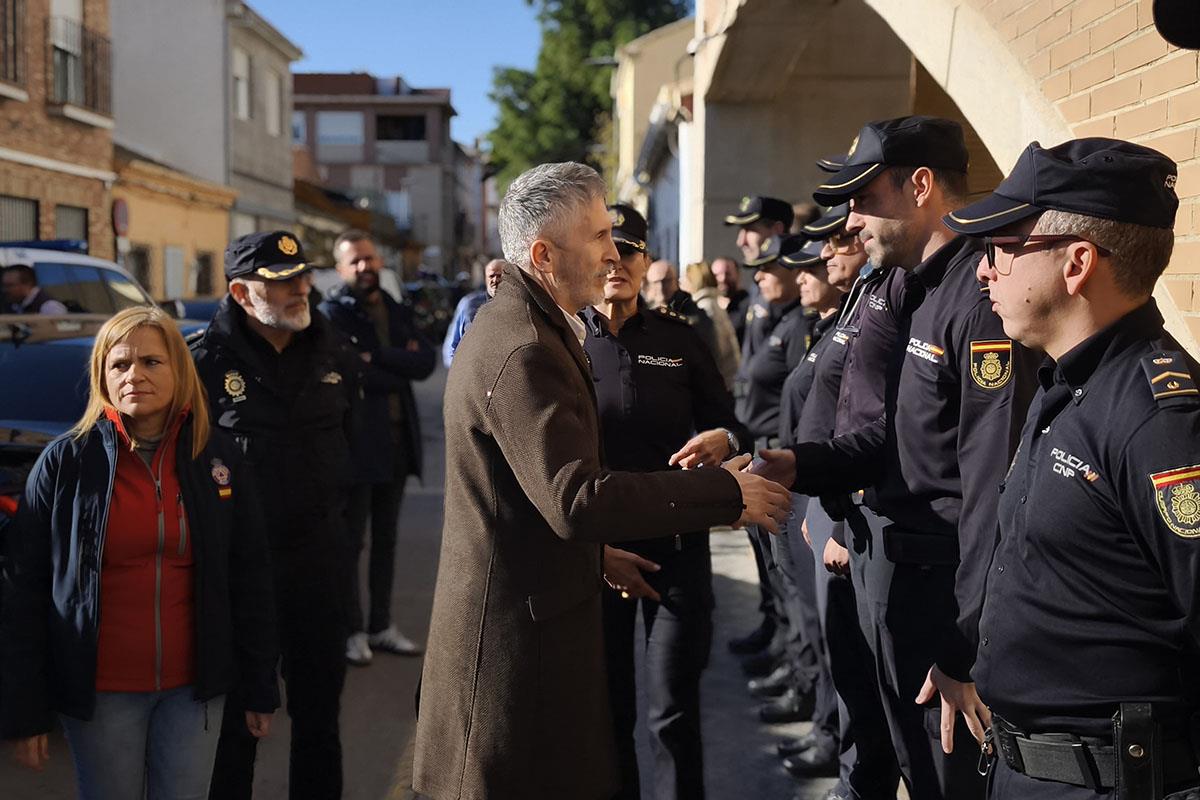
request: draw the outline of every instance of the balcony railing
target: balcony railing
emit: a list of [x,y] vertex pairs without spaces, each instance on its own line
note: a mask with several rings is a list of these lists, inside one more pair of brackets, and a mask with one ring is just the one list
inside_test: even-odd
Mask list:
[[25,0],[0,0],[0,81],[19,86],[24,86],[26,78],[25,57],[26,41],[25,30]]
[[75,20],[52,16],[48,21],[48,99],[51,104],[76,106],[111,118],[111,48],[109,39],[85,28]]

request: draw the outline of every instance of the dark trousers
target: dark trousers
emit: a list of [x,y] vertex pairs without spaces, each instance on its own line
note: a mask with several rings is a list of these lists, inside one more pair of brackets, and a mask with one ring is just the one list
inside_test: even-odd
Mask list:
[[803,691],[814,690],[816,703],[813,720],[821,731],[831,736],[836,735],[837,721],[836,697],[826,665],[824,640],[817,611],[813,553],[803,538],[802,528],[808,498],[792,494],[793,510],[780,535],[770,537],[772,557],[773,581],[783,592],[788,634],[786,654],[792,668],[796,687]]
[[667,557],[651,557],[662,569],[645,577],[662,598],[661,603],[649,600],[623,600],[618,593],[606,588],[603,597],[603,615],[608,681],[623,786],[615,798],[634,800],[640,798],[640,779],[634,737],[637,713],[635,662],[635,629],[639,605],[645,631],[644,677],[647,699],[647,729],[653,761],[653,791],[647,795],[658,800],[702,800],[704,793],[700,711],[700,677],[708,662],[712,638],[712,576],[710,551],[706,544],[694,544]]
[[[1116,800],[1116,792],[1112,790],[1104,790],[1094,791],[1088,788],[1050,781],[1034,779],[1010,769],[1002,759],[997,758],[992,765],[988,779],[988,790],[987,797],[991,800]],[[1169,794],[1162,800],[1200,800],[1200,787],[1180,790]]]
[[[287,711],[291,721],[289,796],[292,800],[332,800],[342,795],[342,751],[339,732],[340,697],[345,677],[344,647],[346,632],[344,560],[333,535],[326,546],[272,551],[282,661],[281,672],[286,685]],[[209,798],[213,800],[250,800],[252,792],[257,741],[247,730],[244,705],[233,693],[227,698]]]
[[940,743],[940,702],[937,698],[928,706],[919,706],[914,702],[938,653],[940,632],[945,629],[942,620],[954,614],[954,565],[933,566],[891,563],[884,554],[882,529],[892,522],[864,507],[854,507],[847,521],[852,534],[851,567],[860,625],[873,655],[879,689],[897,760],[912,800],[974,800],[985,796],[985,781],[977,772],[979,747],[959,714],[956,718],[953,755],[944,755]]
[[[351,633],[365,631],[372,634],[385,630],[391,623],[391,604],[394,576],[397,527],[408,474],[402,457],[396,465],[396,477],[387,483],[358,484],[351,489],[347,504],[346,514],[349,572],[349,586],[348,621]],[[370,544],[368,574],[368,606],[367,627],[364,627],[359,563],[364,544],[368,517],[370,521]]]
[[837,528],[846,524],[831,519],[815,497],[809,503],[806,519],[812,545],[819,617],[827,648],[830,674],[838,696],[840,755],[840,776],[842,783],[853,790],[857,800],[894,800],[899,779],[899,771],[879,692],[872,654],[859,626],[857,604],[853,584],[849,577],[833,575],[824,568],[823,557],[825,547]]

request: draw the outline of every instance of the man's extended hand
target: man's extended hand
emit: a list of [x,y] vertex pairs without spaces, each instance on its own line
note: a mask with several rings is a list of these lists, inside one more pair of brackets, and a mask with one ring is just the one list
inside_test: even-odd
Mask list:
[[990,711],[980,698],[973,682],[962,683],[946,675],[935,664],[930,670],[924,685],[915,701],[919,706],[930,702],[936,693],[941,695],[941,740],[943,751],[947,754],[952,754],[956,713],[961,713],[971,733],[981,746],[984,740],[986,730],[992,723]]
[[660,595],[645,580],[641,572],[657,572],[662,568],[657,564],[630,552],[606,545],[603,554],[603,567],[604,579],[612,589],[622,593],[622,598],[645,598],[660,601]]
[[690,469],[705,465],[714,466],[721,463],[724,459],[735,454],[729,452],[729,437],[724,429],[715,429],[702,432],[693,437],[678,451],[671,456],[668,463],[673,466],[677,464],[686,469]]
[[245,716],[248,730],[253,737],[257,738],[262,738],[269,735],[273,715],[269,713],[246,711]]
[[776,535],[780,534],[780,526],[788,517],[791,505],[791,493],[783,486],[763,477],[743,470],[750,462],[750,456],[744,455],[726,462],[722,466],[732,473],[738,481],[742,496],[743,511],[735,526],[757,525],[764,530]]
[[849,550],[831,538],[827,540],[823,555],[823,562],[826,569],[832,574],[843,576],[850,574],[850,563]]
[[787,449],[773,450],[769,449],[763,449],[758,452],[760,460],[751,468],[751,472],[766,478],[786,488],[790,489],[795,482],[796,474],[796,463],[794,451]]

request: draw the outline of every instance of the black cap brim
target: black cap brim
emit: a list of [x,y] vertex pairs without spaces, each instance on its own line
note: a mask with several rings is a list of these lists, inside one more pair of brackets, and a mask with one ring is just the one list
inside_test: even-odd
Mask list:
[[818,239],[822,240],[830,237],[844,227],[848,217],[847,212],[828,214],[803,227],[802,232],[812,239]]
[[646,242],[631,237],[627,237],[619,233],[614,231],[613,235],[613,239],[619,250],[624,247],[637,252],[645,252],[647,246]]
[[812,256],[799,252],[789,255],[781,256],[778,260],[780,265],[792,270],[798,270],[808,268],[813,268],[825,262],[820,256]]
[[830,206],[838,205],[849,200],[852,196],[882,173],[885,165],[881,163],[847,166],[835,173],[813,193],[814,200],[821,205]]
[[267,280],[275,281],[288,280],[298,276],[312,269],[312,265],[307,263],[299,264],[283,264],[270,267],[266,266],[257,267],[243,277],[257,277]]
[[753,212],[753,213],[742,215],[727,215],[724,219],[724,225],[744,225],[751,224],[763,218],[761,212]]
[[766,256],[761,256],[754,259],[747,260],[744,265],[744,267],[757,269],[770,264],[779,260],[777,255],[770,255]]
[[1043,209],[1024,202],[993,193],[979,201],[946,215],[943,219],[945,225],[957,233],[973,236],[981,236],[1009,226],[1035,215],[1042,213]]
[[1200,49],[1200,5],[1194,0],[1154,0],[1152,10],[1155,26],[1162,37],[1171,44],[1186,49]]
[[824,172],[833,173],[840,172],[845,166],[846,155],[833,155],[820,158],[815,161],[816,166]]

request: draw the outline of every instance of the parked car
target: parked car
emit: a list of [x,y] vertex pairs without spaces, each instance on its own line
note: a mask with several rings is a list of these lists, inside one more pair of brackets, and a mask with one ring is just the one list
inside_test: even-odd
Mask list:
[[16,264],[25,264],[34,268],[41,290],[65,305],[69,312],[99,314],[107,316],[129,307],[154,303],[148,292],[126,271],[111,261],[61,250],[23,246],[12,246],[0,243],[0,268]]

